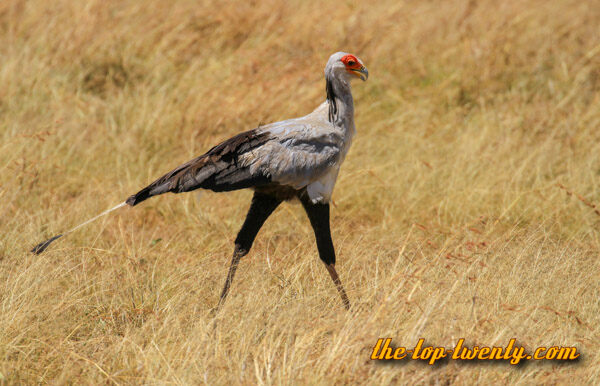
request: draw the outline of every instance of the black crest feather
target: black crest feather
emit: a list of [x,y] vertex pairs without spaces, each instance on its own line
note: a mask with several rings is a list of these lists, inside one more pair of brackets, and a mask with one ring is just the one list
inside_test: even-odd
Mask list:
[[329,121],[333,123],[335,118],[336,118],[338,110],[337,108],[337,104],[335,98],[336,96],[334,92],[333,85],[332,81],[330,79],[326,79],[326,89],[327,99],[329,102],[329,112],[328,117]]

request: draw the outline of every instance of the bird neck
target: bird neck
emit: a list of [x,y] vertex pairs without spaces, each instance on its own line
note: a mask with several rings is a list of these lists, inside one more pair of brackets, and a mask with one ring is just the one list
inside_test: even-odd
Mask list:
[[354,116],[353,98],[351,92],[351,88],[349,83],[345,81],[332,76],[333,77],[326,77],[326,86],[328,106],[328,120],[335,125],[346,127],[350,127],[354,121],[353,114]]

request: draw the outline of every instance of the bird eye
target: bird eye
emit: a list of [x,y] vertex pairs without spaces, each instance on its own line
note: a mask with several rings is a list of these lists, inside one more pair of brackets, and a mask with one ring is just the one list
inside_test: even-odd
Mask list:
[[351,60],[346,63],[350,66],[353,66],[357,63]]

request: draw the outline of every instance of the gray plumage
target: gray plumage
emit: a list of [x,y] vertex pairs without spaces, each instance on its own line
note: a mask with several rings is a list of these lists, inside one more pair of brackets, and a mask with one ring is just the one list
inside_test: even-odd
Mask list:
[[279,185],[298,190],[305,189],[312,203],[326,203],[330,200],[340,167],[348,151],[355,133],[353,98],[351,92],[350,80],[357,77],[366,80],[369,74],[360,60],[354,56],[343,52],[337,52],[330,57],[325,69],[327,99],[311,113],[302,117],[269,124],[240,134],[214,147],[205,154],[186,163],[161,177],[139,192],[127,199],[127,203],[133,206],[152,196],[168,192],[180,193],[202,188],[220,192],[246,188],[260,189],[268,185]]

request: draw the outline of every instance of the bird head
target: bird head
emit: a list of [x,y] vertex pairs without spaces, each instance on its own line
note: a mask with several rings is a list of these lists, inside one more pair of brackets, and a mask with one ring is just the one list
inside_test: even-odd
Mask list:
[[326,77],[333,76],[337,78],[349,81],[353,79],[359,78],[364,81],[366,81],[369,75],[368,71],[359,58],[354,55],[343,52],[337,52],[330,57],[325,70]]

